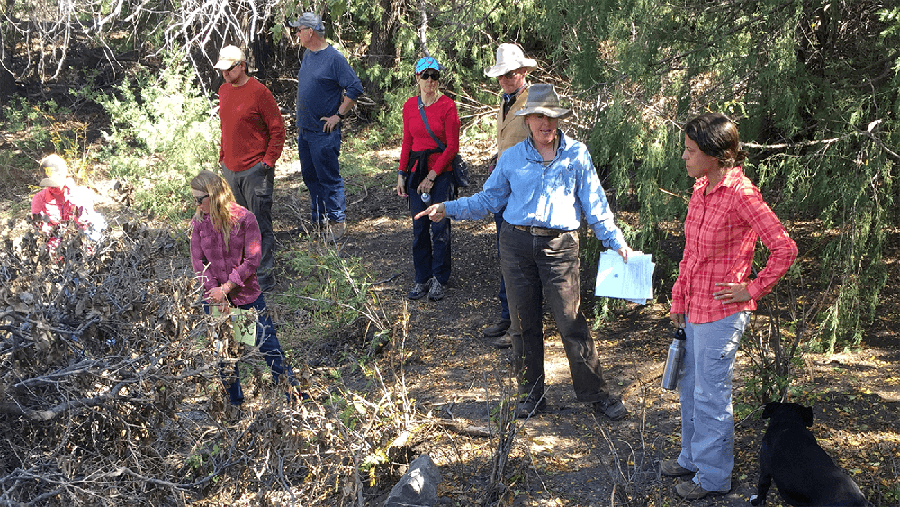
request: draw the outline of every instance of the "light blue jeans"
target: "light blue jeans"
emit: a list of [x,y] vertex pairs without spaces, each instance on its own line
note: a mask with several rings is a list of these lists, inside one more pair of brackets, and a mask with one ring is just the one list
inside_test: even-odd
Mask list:
[[684,368],[679,384],[681,408],[681,451],[677,461],[681,466],[698,472],[692,480],[708,491],[730,491],[734,458],[734,428],[732,398],[732,382],[735,357],[744,330],[749,320],[750,312],[745,311],[733,314],[714,322],[699,324],[687,323]]

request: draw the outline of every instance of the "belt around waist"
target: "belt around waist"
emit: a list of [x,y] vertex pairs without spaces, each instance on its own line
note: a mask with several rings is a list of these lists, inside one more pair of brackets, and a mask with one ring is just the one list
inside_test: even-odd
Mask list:
[[527,232],[534,236],[543,236],[554,237],[565,233],[570,231],[558,229],[545,228],[533,226],[513,225],[515,229]]

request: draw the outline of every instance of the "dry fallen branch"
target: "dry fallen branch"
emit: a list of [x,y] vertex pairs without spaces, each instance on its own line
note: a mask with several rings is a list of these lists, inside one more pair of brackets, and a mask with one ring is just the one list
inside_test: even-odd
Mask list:
[[[301,403],[285,396],[286,385],[272,386],[270,371],[256,350],[229,346],[217,357],[212,342],[228,324],[203,315],[199,290],[180,242],[167,231],[126,224],[116,238],[88,246],[76,230],[63,230],[58,254],[51,259],[43,240],[23,220],[0,227],[0,417],[3,421],[0,443],[0,504],[43,505],[221,505],[242,497],[254,497],[262,504],[335,505],[336,495],[354,504],[360,503],[366,481],[393,473],[394,460],[379,461],[401,434],[409,436],[418,423],[414,405],[406,396],[401,362],[392,362],[387,381],[375,365],[376,392],[362,395],[329,381],[322,404],[312,400]],[[219,362],[240,365],[247,402],[238,410],[227,403],[219,377]],[[390,328],[391,319],[373,307],[363,312],[377,329]],[[300,375],[308,382],[315,382],[308,373]]]

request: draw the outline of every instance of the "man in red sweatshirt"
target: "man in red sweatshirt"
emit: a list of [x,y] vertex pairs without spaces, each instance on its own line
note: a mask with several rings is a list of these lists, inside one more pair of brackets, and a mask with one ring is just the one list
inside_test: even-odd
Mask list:
[[262,292],[268,292],[276,285],[272,274],[275,242],[271,213],[274,181],[274,167],[281,154],[285,140],[285,129],[281,113],[272,93],[256,79],[247,75],[247,63],[240,48],[230,45],[222,49],[214,68],[220,71],[225,81],[219,89],[221,130],[220,155],[219,160],[224,178],[230,186],[238,204],[250,210],[256,217],[261,232],[262,257],[257,273]]

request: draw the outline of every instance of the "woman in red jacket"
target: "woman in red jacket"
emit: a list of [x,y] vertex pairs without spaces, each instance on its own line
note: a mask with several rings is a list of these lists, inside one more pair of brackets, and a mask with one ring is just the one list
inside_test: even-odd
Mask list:
[[[399,196],[408,198],[412,217],[432,204],[451,200],[454,190],[454,181],[452,171],[452,161],[459,149],[460,122],[455,102],[440,91],[439,84],[443,67],[434,58],[427,57],[419,59],[414,70],[419,93],[407,100],[403,107],[403,139],[396,191]],[[451,272],[451,231],[449,218],[433,223],[426,217],[418,220],[413,219],[413,229],[414,237],[412,249],[415,271],[415,283],[408,295],[409,299],[416,300],[425,296],[434,301],[442,299]],[[428,119],[427,128],[423,118],[423,114]],[[436,136],[443,148],[435,141]]]

